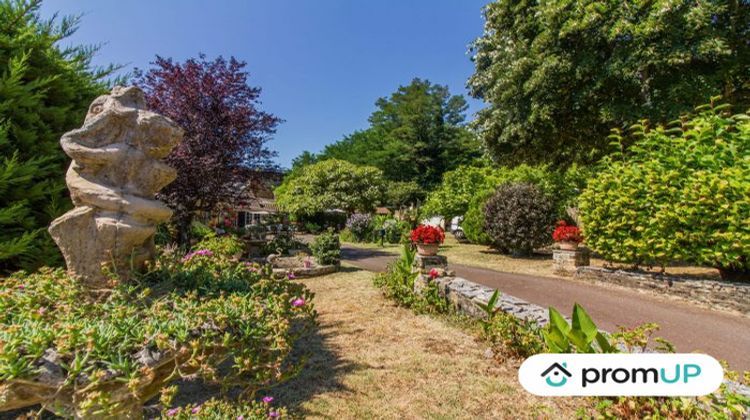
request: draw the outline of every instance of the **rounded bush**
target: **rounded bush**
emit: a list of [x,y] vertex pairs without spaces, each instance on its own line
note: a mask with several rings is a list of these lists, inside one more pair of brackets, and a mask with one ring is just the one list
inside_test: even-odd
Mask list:
[[339,264],[341,252],[340,251],[340,244],[339,237],[332,231],[327,231],[317,237],[313,242],[310,247],[313,255],[319,264],[326,265]]
[[372,232],[373,220],[371,214],[362,214],[356,213],[351,215],[346,224],[346,226],[351,232],[353,234],[357,241],[366,241]]
[[548,197],[535,185],[527,183],[507,183],[501,185],[489,199],[484,207],[485,219],[485,230],[492,242],[492,246],[502,251],[508,251],[516,255],[528,255],[535,249],[551,243],[551,234],[554,228],[556,212],[554,202]]
[[[704,106],[698,115],[683,119],[677,127],[649,129],[641,125],[633,127],[636,140],[627,152],[604,160],[601,171],[593,178],[580,198],[581,217],[587,244],[608,260],[642,265],[661,266],[677,261],[719,268],[724,277],[738,279],[750,279],[750,153],[750,117],[744,114],[727,115],[723,106]],[[615,135],[622,142],[624,138]]]

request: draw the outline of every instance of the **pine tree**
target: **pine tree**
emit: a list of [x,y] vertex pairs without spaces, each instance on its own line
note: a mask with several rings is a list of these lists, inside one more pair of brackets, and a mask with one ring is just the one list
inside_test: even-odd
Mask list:
[[89,104],[94,98],[105,91],[107,86],[101,81],[117,69],[111,66],[100,69],[91,68],[91,58],[98,48],[89,46],[60,47],[60,42],[75,32],[80,17],[44,19],[39,16],[40,0],[0,0],[0,273],[18,269],[33,269],[44,264],[57,264],[61,262],[60,256],[46,229],[51,220],[63,213],[70,206],[64,181],[68,160],[60,148],[58,141],[63,133],[80,125]]

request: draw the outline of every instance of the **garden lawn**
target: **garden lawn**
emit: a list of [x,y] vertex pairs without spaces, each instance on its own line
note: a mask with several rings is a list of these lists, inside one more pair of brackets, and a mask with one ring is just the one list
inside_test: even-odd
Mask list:
[[306,417],[347,418],[548,418],[572,417],[575,408],[572,399],[542,399],[526,393],[517,382],[518,361],[501,364],[484,356],[487,346],[476,339],[466,330],[447,318],[427,315],[418,315],[385,299],[372,283],[372,273],[344,266],[341,272],[327,276],[302,280],[314,293],[320,326],[319,332],[304,339],[299,345],[308,350],[310,359],[298,378],[268,392],[282,404]]

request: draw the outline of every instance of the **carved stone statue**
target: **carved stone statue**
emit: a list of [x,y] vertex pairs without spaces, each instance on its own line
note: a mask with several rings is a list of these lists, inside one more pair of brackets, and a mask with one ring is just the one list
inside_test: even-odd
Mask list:
[[61,139],[61,147],[73,160],[65,177],[75,208],[52,222],[48,230],[62,252],[70,273],[92,288],[106,288],[112,286],[110,273],[116,274],[120,280],[128,280],[131,268],[139,268],[154,255],[154,236],[157,224],[170,218],[172,211],[162,203],[154,199],[155,193],[175,179],[176,171],[160,161],[182,140],[183,131],[167,117],[146,110],[144,93],[138,87],[115,87],[110,94],[101,96],[92,102],[82,127],[64,134]]

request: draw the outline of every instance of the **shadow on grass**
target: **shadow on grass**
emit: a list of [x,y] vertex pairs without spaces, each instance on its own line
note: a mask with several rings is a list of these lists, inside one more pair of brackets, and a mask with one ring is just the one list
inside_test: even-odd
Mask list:
[[[296,345],[297,349],[293,357],[307,359],[299,375],[288,381],[269,389],[266,393],[274,396],[276,403],[287,407],[292,414],[305,416],[320,415],[302,407],[304,403],[317,395],[330,392],[353,392],[341,382],[342,376],[367,367],[343,360],[325,343],[330,336],[343,334],[341,330],[348,327],[342,322],[318,325],[305,336],[301,338]],[[342,267],[340,271],[357,271],[357,268]]]

